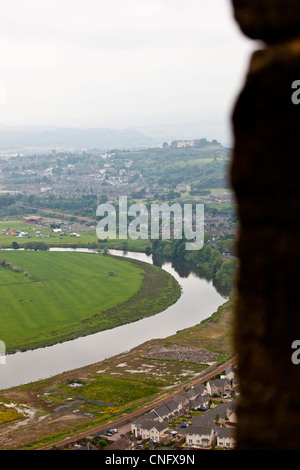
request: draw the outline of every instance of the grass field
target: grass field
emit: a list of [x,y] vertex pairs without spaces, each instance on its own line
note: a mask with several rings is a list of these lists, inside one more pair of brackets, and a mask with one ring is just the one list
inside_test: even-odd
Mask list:
[[[176,301],[180,294],[180,289],[175,280],[164,271],[151,265],[90,253],[14,251],[1,251],[0,258],[20,268],[19,273],[0,265],[0,322],[1,340],[5,342],[7,352],[11,352],[46,345],[124,324],[155,313],[164,309],[167,305]],[[28,270],[29,277],[24,275],[24,270]]]
[[[88,247],[91,245],[101,248],[107,247],[110,248],[123,249],[124,244],[124,240],[112,239],[98,243],[98,238],[95,229],[91,229],[81,230],[79,233],[80,237],[72,237],[71,235],[72,231],[65,231],[63,235],[53,233],[52,229],[26,223],[27,222],[15,220],[17,221],[0,221],[0,249],[11,247],[13,242],[17,242],[22,249],[28,242],[37,241],[45,243],[50,246],[64,247],[73,246],[84,246]],[[129,239],[125,241],[129,251],[144,251],[146,247],[152,244],[147,240],[141,240],[143,239],[133,240]],[[11,234],[18,231],[27,232],[30,238],[22,238]],[[8,233],[5,229],[9,229]]]

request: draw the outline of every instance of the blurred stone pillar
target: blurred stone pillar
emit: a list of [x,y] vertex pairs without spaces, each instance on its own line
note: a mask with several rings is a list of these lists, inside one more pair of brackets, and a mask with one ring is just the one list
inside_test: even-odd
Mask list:
[[235,17],[244,33],[253,39],[262,40],[262,48],[253,54],[245,82],[233,110],[232,121],[234,137],[234,147],[230,175],[237,202],[240,227],[238,242],[238,253],[240,264],[237,280],[237,299],[235,309],[235,346],[238,356],[240,395],[238,406],[237,449],[262,449],[269,450],[300,449],[300,364],[292,360],[292,354],[297,352],[292,348],[293,342],[300,339],[300,122],[300,95],[297,91],[297,80],[300,88],[300,0],[232,0]]

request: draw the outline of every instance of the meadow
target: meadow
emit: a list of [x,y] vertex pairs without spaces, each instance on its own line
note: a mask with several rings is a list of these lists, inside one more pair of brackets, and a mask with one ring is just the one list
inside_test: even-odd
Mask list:
[[51,344],[124,324],[161,311],[169,304],[177,300],[180,294],[180,289],[173,277],[157,267],[144,263],[89,253],[56,252],[48,251],[40,252],[12,250],[0,250],[0,258],[19,268],[20,272],[16,272],[4,266],[0,266],[0,322],[1,340],[5,342],[7,353]]
[[[146,247],[152,244],[147,240],[141,240],[143,239],[134,240],[128,239],[125,244],[125,240],[114,239],[98,242],[98,238],[96,233],[96,229],[83,229],[77,232],[81,237],[75,237],[71,235],[72,230],[67,230],[62,233],[54,233],[51,228],[30,224],[23,221],[15,220],[13,221],[0,221],[0,248],[11,248],[13,242],[16,242],[20,248],[24,247],[28,242],[35,241],[39,241],[53,247],[75,247],[77,246],[91,248],[102,248],[123,249],[126,244],[127,251],[145,251]],[[30,238],[20,237],[13,234],[19,231],[27,233]]]

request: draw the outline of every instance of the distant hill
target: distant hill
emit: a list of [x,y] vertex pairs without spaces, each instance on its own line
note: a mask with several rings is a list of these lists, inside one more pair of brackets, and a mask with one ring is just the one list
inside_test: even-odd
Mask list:
[[174,124],[167,124],[137,127],[137,129],[146,135],[152,138],[157,142],[162,142],[166,141],[170,143],[173,140],[179,140],[177,139],[187,140],[199,138],[206,138],[210,140],[217,139],[220,143],[226,147],[232,147],[232,139],[230,123],[222,121],[196,121],[194,122],[185,122]]
[[125,129],[119,130],[107,128],[82,128],[26,127],[7,127],[0,124],[0,150],[9,150],[24,151],[27,149],[43,148],[54,149],[90,149],[109,150],[115,148],[123,148],[130,149],[138,147],[149,146],[153,145],[154,141],[152,137],[147,136],[140,131],[133,129]]

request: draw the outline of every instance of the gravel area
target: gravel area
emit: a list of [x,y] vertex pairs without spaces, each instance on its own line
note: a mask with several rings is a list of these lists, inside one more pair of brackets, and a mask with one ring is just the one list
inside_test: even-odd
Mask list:
[[218,355],[204,348],[188,348],[175,345],[167,348],[162,346],[160,347],[156,346],[151,349],[145,355],[145,357],[157,359],[174,360],[197,363],[210,363],[215,361]]

